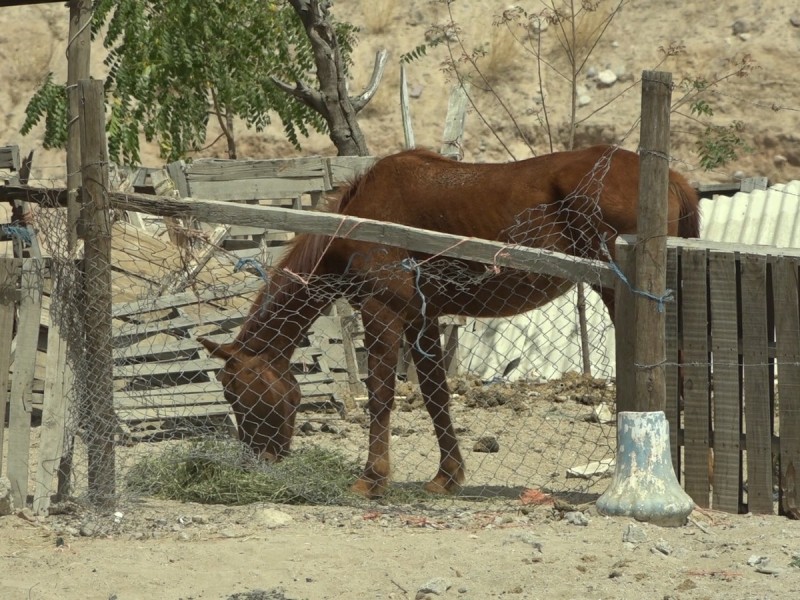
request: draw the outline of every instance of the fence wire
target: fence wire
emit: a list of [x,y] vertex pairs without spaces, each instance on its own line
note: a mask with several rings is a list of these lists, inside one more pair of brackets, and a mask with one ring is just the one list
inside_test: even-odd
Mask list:
[[[582,336],[575,288],[566,280],[502,267],[443,257],[427,257],[373,244],[366,253],[350,255],[338,271],[323,261],[315,273],[295,269],[304,242],[281,246],[257,235],[211,248],[207,242],[211,231],[200,224],[111,211],[113,406],[92,386],[106,366],[86,359],[93,322],[82,318],[87,306],[81,248],[67,247],[65,209],[42,206],[35,211],[34,222],[51,263],[49,290],[50,321],[68,342],[63,393],[68,400],[63,459],[51,465],[50,477],[61,476],[62,490],[79,499],[90,499],[99,478],[112,476],[118,503],[157,489],[150,479],[163,475],[165,459],[173,476],[186,471],[192,484],[205,477],[202,466],[249,468],[262,473],[281,473],[281,494],[291,487],[294,501],[342,503],[359,501],[336,486],[343,477],[349,486],[365,474],[376,487],[360,491],[384,493],[382,477],[391,476],[391,489],[419,489],[433,477],[438,486],[467,496],[517,499],[526,488],[574,494],[601,493],[608,482],[598,473],[607,472],[615,447],[613,330],[604,304],[591,287],[599,287],[601,279],[586,282],[586,325]],[[597,239],[606,228],[596,203],[609,165],[601,161],[558,209],[583,223],[579,238],[562,239],[551,205],[526,210],[502,235],[509,247],[538,247],[598,259]],[[92,471],[93,455],[114,446],[114,471]],[[226,349],[218,354],[245,352],[226,361],[211,356],[196,340],[201,336]],[[242,485],[227,492],[239,501],[256,499]],[[327,257],[343,251],[344,243],[329,241]],[[331,455],[342,458],[346,474],[332,468]],[[476,317],[449,316],[460,305]],[[256,496],[263,500],[282,499],[258,488]],[[390,422],[382,410],[395,404]],[[591,364],[583,364],[586,344]],[[284,458],[277,465],[261,459]],[[434,338],[445,353],[439,357]]]

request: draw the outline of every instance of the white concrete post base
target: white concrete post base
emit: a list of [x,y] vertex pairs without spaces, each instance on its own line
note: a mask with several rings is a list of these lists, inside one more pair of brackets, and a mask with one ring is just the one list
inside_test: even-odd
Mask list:
[[682,526],[694,507],[694,503],[681,487],[674,473],[671,461],[669,433],[669,425],[664,412],[623,412],[618,413],[616,468],[610,486],[596,502],[596,508],[600,514],[611,516],[629,516],[641,521],[663,526]]

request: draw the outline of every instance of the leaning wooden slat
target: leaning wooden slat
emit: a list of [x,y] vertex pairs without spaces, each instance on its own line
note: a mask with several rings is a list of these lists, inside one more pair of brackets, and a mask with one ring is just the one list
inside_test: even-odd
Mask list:
[[67,396],[64,392],[65,375],[68,368],[67,361],[67,340],[62,337],[60,325],[53,320],[48,331],[48,341],[45,386],[42,413],[40,446],[37,461],[36,487],[33,498],[33,511],[38,514],[47,514],[51,497],[56,491],[58,466],[62,458],[64,447],[64,436],[66,424]]
[[[186,316],[173,319],[142,324],[138,323],[126,323],[114,328],[113,339],[115,347],[122,345],[119,340],[128,340],[128,344],[158,332],[169,331],[181,331],[191,329],[201,325],[195,320]],[[222,328],[228,328],[236,326],[242,323],[245,317],[238,311],[233,310],[229,311],[215,311],[215,314],[204,315],[204,324],[212,324]]]
[[12,488],[12,496],[15,506],[22,507],[26,506],[28,490],[32,387],[34,375],[41,305],[42,276],[44,261],[40,259],[23,259],[21,285],[21,296],[19,304],[19,324],[17,330],[17,341],[14,362],[9,418],[8,473]]
[[115,304],[112,310],[112,316],[121,317],[150,312],[158,309],[177,307],[195,303],[212,301],[240,295],[248,294],[258,291],[265,283],[259,278],[251,277],[244,281],[225,286],[211,287],[198,292],[184,292],[166,295],[148,300],[141,300],[120,304]]
[[710,487],[709,472],[709,441],[710,419],[708,331],[707,292],[707,254],[705,250],[691,250],[681,249],[683,285],[682,294],[683,343],[684,449],[684,484],[686,491],[699,507],[708,507]]
[[[617,411],[631,411],[636,410],[634,357],[634,334],[635,330],[634,313],[634,297],[628,285],[619,278],[614,281],[615,297],[615,309],[616,379]],[[630,282],[634,282],[635,268],[634,243],[623,243],[618,241],[616,247],[616,261],[622,272],[626,274]]]
[[741,254],[741,283],[742,305],[746,311],[742,324],[742,340],[745,416],[748,511],[754,513],[773,514],[773,496],[771,451],[772,425],[769,391],[769,370],[767,346],[767,286],[765,257]]
[[18,298],[17,285],[21,263],[20,259],[8,258],[0,258],[0,426],[0,467],[0,475],[3,474],[3,465],[4,443],[6,413],[10,396],[9,391],[9,371],[11,360],[11,350],[15,305]]
[[713,358],[714,454],[713,508],[737,514],[741,506],[741,416],[738,341],[738,319],[736,268],[734,254],[711,251],[709,257],[712,350]]
[[681,424],[680,417],[679,394],[680,388],[679,384],[678,321],[678,316],[680,289],[678,278],[678,248],[670,248],[667,253],[666,274],[666,289],[673,289],[674,301],[666,303],[665,324],[665,377],[666,393],[665,412],[669,425],[671,453],[673,468],[679,481],[681,476],[681,456],[679,442],[679,435]]
[[776,347],[778,375],[778,394],[780,461],[780,498],[779,513],[800,520],[800,308],[798,280],[798,260],[789,258],[779,257],[773,267],[773,280],[775,303]]

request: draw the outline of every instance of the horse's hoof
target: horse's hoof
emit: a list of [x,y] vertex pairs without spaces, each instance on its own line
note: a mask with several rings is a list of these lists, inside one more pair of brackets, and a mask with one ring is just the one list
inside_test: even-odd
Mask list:
[[457,482],[450,478],[445,479],[437,477],[425,484],[424,489],[429,493],[440,495],[449,495],[457,493],[461,490],[461,485]]
[[351,487],[351,491],[354,493],[369,499],[373,499],[382,497],[386,490],[387,484],[361,478],[360,477]]

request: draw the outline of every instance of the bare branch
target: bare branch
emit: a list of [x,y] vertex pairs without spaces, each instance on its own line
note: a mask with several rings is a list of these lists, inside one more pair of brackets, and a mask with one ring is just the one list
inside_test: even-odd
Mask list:
[[357,96],[351,98],[352,105],[356,113],[363,109],[372,98],[376,92],[378,88],[383,75],[388,58],[388,50],[382,49],[376,53],[374,66],[371,78],[367,86],[362,93]]
[[322,96],[318,91],[314,90],[302,81],[297,80],[295,87],[283,81],[272,75],[272,82],[283,91],[291,95],[312,109],[324,115],[325,108]]

